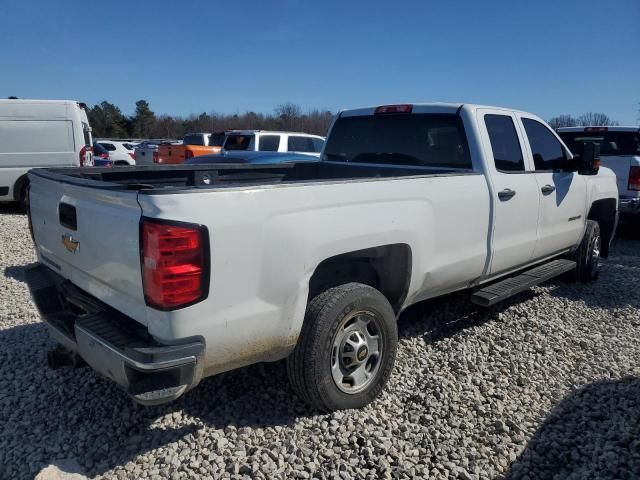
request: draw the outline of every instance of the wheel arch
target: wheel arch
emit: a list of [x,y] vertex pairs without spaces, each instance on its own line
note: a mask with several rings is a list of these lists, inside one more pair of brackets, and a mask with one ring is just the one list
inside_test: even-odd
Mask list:
[[28,175],[29,174],[25,173],[18,178],[15,182],[13,188],[13,200],[19,202],[20,200],[20,196],[23,188],[29,183]]
[[388,299],[397,315],[400,310],[409,290],[412,267],[412,258],[410,245],[398,243],[379,246],[338,254],[325,259],[317,265],[309,280],[309,290],[307,303],[317,295],[329,288],[342,284],[352,282],[365,284],[377,289]]
[[606,198],[594,201],[591,206],[587,218],[591,220],[597,221],[600,227],[600,233],[602,237],[602,249],[601,256],[607,259],[609,252],[610,244],[614,235],[617,222],[617,201],[613,198]]

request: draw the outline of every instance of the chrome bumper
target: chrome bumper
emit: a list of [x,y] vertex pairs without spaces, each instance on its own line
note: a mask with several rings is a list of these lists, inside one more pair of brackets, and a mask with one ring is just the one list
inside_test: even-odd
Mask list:
[[27,270],[27,281],[34,301],[53,338],[68,349],[78,353],[87,364],[119,385],[137,402],[147,405],[165,403],[177,398],[199,381],[201,373],[198,364],[204,350],[204,341],[192,340],[170,345],[161,343],[150,336],[144,327],[133,320],[103,304],[97,299],[74,286],[46,266],[39,264]]

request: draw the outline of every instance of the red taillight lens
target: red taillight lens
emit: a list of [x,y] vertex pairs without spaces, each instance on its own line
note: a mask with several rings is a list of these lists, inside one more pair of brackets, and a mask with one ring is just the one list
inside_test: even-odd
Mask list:
[[105,160],[109,158],[109,154],[107,153],[101,153],[99,156],[100,158],[105,159]]
[[159,163],[159,156],[157,151],[154,151],[153,154],[153,163]]
[[91,147],[83,146],[80,151],[79,154],[79,164],[81,167],[85,165],[85,158],[88,151],[91,151]]
[[387,114],[408,113],[412,112],[413,105],[409,104],[401,104],[399,105],[388,105],[380,106],[376,108],[374,114]]
[[194,156],[193,152],[187,149],[185,151],[185,160],[189,159],[194,157]]
[[128,154],[131,158],[131,159],[135,161],[136,158],[135,153],[136,152],[128,152]]
[[629,177],[628,188],[629,190],[640,191],[640,166],[630,166]]
[[208,234],[205,227],[197,225],[174,222],[155,221],[147,219],[141,222],[142,264],[142,274],[145,298],[148,305],[159,310],[172,310],[190,305],[206,298],[208,291],[209,275]]

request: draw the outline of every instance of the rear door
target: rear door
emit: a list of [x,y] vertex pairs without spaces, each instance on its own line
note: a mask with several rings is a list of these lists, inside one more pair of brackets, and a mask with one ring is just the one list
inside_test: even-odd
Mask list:
[[88,184],[102,183],[100,188],[77,185],[48,178],[46,171],[30,175],[30,210],[38,260],[77,286],[126,314],[138,319],[144,318],[144,300],[140,267],[139,228],[141,209],[137,201],[137,191],[117,190],[102,182],[83,181]]
[[488,159],[489,180],[492,184],[495,197],[492,201],[494,214],[492,241],[492,256],[490,274],[497,274],[532,261],[537,238],[539,203],[538,186],[522,148],[524,141],[518,128],[514,114],[505,110],[479,109],[477,114],[485,157]]
[[535,259],[551,255],[576,245],[582,237],[587,214],[587,199],[585,178],[569,168],[567,152],[554,132],[538,119],[527,115],[519,115],[526,141],[527,155],[533,163],[540,201],[540,209],[538,231],[538,240],[534,254]]

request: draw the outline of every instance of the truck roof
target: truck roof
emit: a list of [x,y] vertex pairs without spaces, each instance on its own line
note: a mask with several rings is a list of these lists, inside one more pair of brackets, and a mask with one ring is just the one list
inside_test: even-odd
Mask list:
[[15,103],[30,104],[75,104],[83,106],[86,104],[75,100],[51,100],[29,99],[0,99],[0,104],[9,103],[17,104]]
[[462,109],[474,110],[480,108],[486,108],[504,110],[509,112],[528,113],[517,109],[477,104],[465,103],[428,102],[427,102],[402,102],[398,103],[378,104],[380,105],[341,110],[339,116],[348,116],[371,115],[375,112],[375,109],[382,106],[397,105],[412,105],[412,113],[455,113]]
[[285,131],[276,131],[256,129],[230,129],[232,130],[227,130],[223,133],[230,134],[241,134],[248,135],[257,133],[266,134],[273,134],[300,135],[319,138],[324,138],[324,137],[317,135],[307,133],[303,132]]
[[606,131],[621,132],[640,132],[640,126],[598,126],[595,125],[591,126],[569,127],[561,127],[556,129],[557,132],[588,132],[590,133]]

